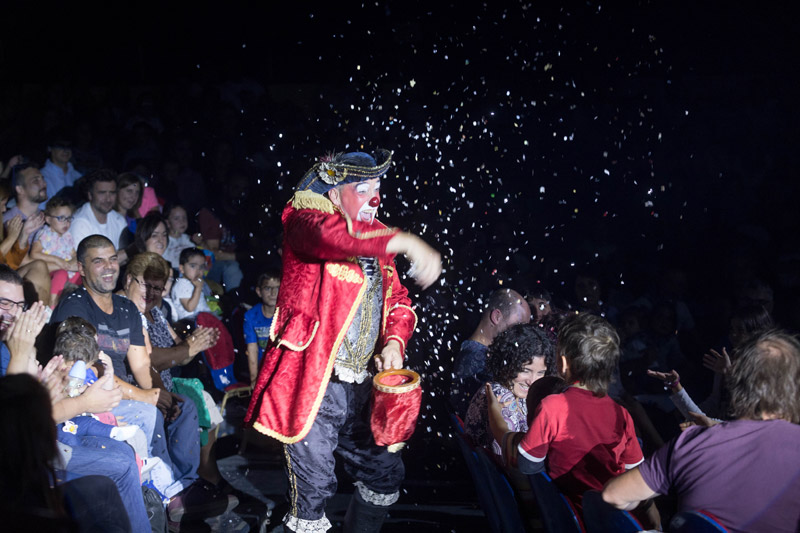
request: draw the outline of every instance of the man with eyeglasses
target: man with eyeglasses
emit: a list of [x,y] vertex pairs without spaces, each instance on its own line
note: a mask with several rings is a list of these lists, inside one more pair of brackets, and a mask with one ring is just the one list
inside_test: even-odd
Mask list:
[[15,192],[16,206],[5,212],[3,216],[3,223],[7,226],[9,221],[19,216],[23,223],[19,239],[20,245],[30,245],[35,234],[44,225],[44,215],[39,207],[40,203],[47,200],[47,187],[44,178],[38,168],[31,163],[26,163],[15,166],[12,173],[12,186]]
[[260,305],[256,305],[245,313],[243,326],[250,376],[251,386],[255,385],[258,372],[258,366],[268,342],[271,323],[276,308],[278,292],[281,280],[280,274],[276,272],[265,272],[260,275],[257,281],[255,291],[261,301]]

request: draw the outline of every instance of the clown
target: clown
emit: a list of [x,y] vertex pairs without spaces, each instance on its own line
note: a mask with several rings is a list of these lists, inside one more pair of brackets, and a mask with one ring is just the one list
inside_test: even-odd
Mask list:
[[345,517],[345,531],[379,531],[388,507],[397,500],[404,472],[401,456],[375,444],[369,425],[370,374],[374,370],[403,368],[405,346],[416,326],[416,316],[394,265],[395,254],[404,253],[411,262],[416,283],[426,289],[441,273],[440,254],[415,235],[385,226],[377,218],[380,201],[380,181],[391,166],[391,152],[379,149],[373,154],[358,152],[335,155],[314,165],[304,176],[282,214],[284,230],[283,276],[267,347],[246,418],[257,430],[283,442],[289,486],[289,510],[283,521],[287,530],[322,532],[332,527],[325,514],[326,501],[337,492],[334,452],[340,456],[357,487]]

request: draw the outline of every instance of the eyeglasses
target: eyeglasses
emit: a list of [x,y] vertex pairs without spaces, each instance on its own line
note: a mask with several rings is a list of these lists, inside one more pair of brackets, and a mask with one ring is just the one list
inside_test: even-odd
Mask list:
[[138,283],[143,289],[148,292],[154,292],[159,294],[164,291],[164,287],[162,286],[151,285],[151,284],[141,281],[135,277],[131,278]]
[[12,310],[16,305],[21,311],[25,311],[27,308],[27,304],[23,301],[19,302],[15,301],[5,298],[0,297],[0,309],[5,310],[3,311],[8,311]]
[[74,220],[74,216],[65,216],[61,215],[57,216],[51,215],[45,215],[48,217],[57,220],[58,222],[62,222],[66,221],[71,222]]

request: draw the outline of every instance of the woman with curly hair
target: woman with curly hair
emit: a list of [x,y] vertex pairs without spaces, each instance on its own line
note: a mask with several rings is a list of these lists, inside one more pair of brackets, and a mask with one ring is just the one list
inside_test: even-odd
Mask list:
[[[544,331],[534,324],[519,324],[509,328],[497,336],[489,347],[487,369],[493,377],[491,384],[493,391],[502,405],[502,415],[508,425],[510,431],[528,431],[526,400],[530,386],[543,376],[556,374],[554,347]],[[465,431],[472,439],[475,445],[482,446],[492,450],[497,456],[501,455],[500,444],[492,438],[488,423],[485,387],[481,387],[471,401],[465,420]]]

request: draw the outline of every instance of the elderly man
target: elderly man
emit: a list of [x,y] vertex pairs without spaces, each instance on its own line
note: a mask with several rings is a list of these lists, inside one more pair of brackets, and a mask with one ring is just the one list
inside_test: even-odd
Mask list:
[[783,332],[770,331],[753,338],[741,348],[728,379],[733,420],[708,427],[690,427],[637,467],[608,482],[603,491],[603,499],[621,509],[632,509],[642,500],[670,492],[678,495],[681,510],[705,510],[716,517],[731,532],[760,531],[797,531],[800,524],[800,434],[800,356],[800,342],[794,337]]
[[341,154],[316,163],[304,176],[282,214],[285,233],[282,280],[268,343],[247,417],[256,429],[285,443],[290,509],[283,522],[290,531],[326,531],[331,525],[325,515],[326,502],[336,491],[334,451],[342,457],[357,486],[345,518],[345,531],[379,531],[388,507],[398,499],[405,468],[399,455],[375,444],[367,417],[371,386],[370,371],[403,367],[405,346],[414,329],[416,317],[393,261],[396,254],[404,252],[413,263],[412,274],[422,288],[434,283],[441,271],[440,255],[418,237],[384,225],[377,220],[381,180],[391,166],[391,151],[379,150],[374,154],[359,152]]

